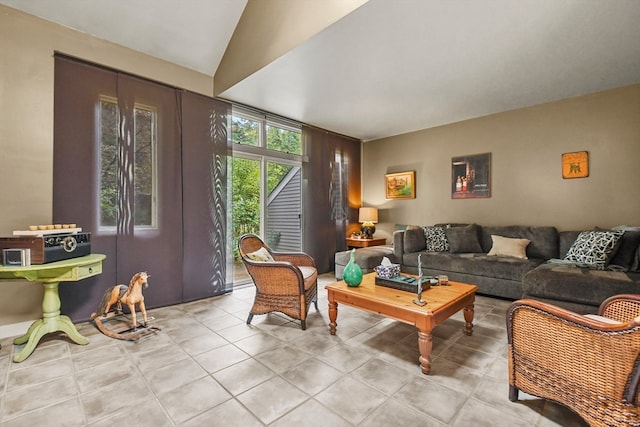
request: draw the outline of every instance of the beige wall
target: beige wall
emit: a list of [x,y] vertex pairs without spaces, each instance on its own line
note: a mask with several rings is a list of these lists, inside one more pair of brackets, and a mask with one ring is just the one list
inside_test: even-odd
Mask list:
[[[213,78],[83,34],[0,5],[0,176],[2,201],[0,205],[0,236],[11,235],[12,230],[23,229],[30,224],[51,223],[52,207],[54,51],[64,53],[204,94],[213,95]],[[0,300],[0,326],[34,318],[41,312],[41,285],[22,282],[1,282],[2,296]]]
[[[395,223],[428,225],[440,222],[472,222],[489,225],[553,225],[562,230],[621,225],[640,225],[640,84],[627,87],[489,116],[365,143],[363,147],[363,200],[365,205],[378,206],[381,210],[376,236],[391,238]],[[487,152],[492,153],[492,197],[485,199],[451,200],[451,157]],[[417,197],[412,200],[385,200],[384,174],[415,169]],[[589,152],[590,176],[582,179],[563,179],[561,173],[561,153],[584,150]]]

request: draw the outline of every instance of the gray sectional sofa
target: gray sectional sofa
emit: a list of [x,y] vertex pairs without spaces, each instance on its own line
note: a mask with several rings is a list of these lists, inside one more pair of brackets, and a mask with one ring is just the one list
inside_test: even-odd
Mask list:
[[[401,264],[401,271],[417,275],[419,253],[424,275],[448,275],[450,280],[471,283],[478,286],[478,293],[511,299],[532,298],[549,302],[580,313],[595,312],[602,301],[612,295],[624,293],[640,293],[640,230],[612,231],[607,230],[591,231],[559,231],[554,227],[504,226],[482,226],[475,224],[439,224],[435,226],[419,227],[415,226],[395,232],[393,241],[394,259]],[[523,258],[492,254],[492,248],[502,241],[514,242],[521,246]],[[605,262],[592,262],[592,252],[588,246],[592,244],[595,235],[596,246],[601,244],[599,240],[601,236],[611,238]]]

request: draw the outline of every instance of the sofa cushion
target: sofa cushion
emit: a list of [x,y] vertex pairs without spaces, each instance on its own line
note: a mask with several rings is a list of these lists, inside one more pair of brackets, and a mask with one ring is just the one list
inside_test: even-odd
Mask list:
[[493,243],[491,250],[490,250],[487,255],[492,256],[510,256],[527,260],[526,249],[531,240],[527,239],[523,239],[509,238],[495,235],[491,235]]
[[403,244],[405,253],[409,253],[421,251],[426,248],[426,241],[424,232],[422,228],[418,227],[414,228],[409,228],[404,231],[404,240]]
[[527,273],[523,281],[523,288],[525,296],[550,300],[567,301],[594,306],[598,306],[608,297],[619,294],[640,292],[640,273],[599,270],[555,263],[546,263]]
[[452,253],[479,253],[483,252],[482,248],[479,242],[478,235],[478,227],[475,223],[464,227],[456,227],[446,228],[445,231],[446,237],[449,243],[450,251]]
[[[523,259],[512,257],[497,257],[479,253],[470,253],[454,254],[446,252],[426,252],[421,254],[421,261],[424,270],[436,270],[442,274],[453,273],[462,273],[474,276],[479,276],[517,281],[521,282],[525,274],[545,261],[538,259]],[[418,253],[404,255],[402,262],[404,267],[412,267],[413,271],[417,266],[417,261]]]
[[555,227],[547,226],[526,226],[513,225],[509,226],[482,226],[482,238],[481,243],[483,248],[487,253],[491,248],[493,243],[490,236],[495,235],[512,238],[525,239],[530,240],[530,244],[526,247],[527,257],[532,258],[549,259],[558,257],[558,232]]
[[[359,265],[363,270],[372,271],[374,267],[379,266],[385,256],[386,257],[395,262],[395,257],[393,253],[393,248],[389,245],[381,245],[379,246],[374,246],[363,248],[359,248],[355,250],[355,263]],[[351,255],[351,250],[346,250],[348,251],[337,252],[334,257],[335,264],[337,265],[346,266],[350,259]]]
[[426,242],[426,251],[431,252],[444,252],[449,251],[449,244],[445,232],[445,228],[440,226],[423,226]]
[[590,265],[597,269],[604,269],[609,263],[619,244],[620,239],[623,233],[618,231],[585,231],[580,233],[568,252],[564,259],[567,261]]

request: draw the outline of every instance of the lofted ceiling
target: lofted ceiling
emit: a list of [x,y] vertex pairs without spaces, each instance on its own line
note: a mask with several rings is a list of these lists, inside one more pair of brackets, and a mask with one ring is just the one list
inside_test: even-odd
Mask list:
[[[477,0],[370,0],[361,6],[222,92],[219,96],[313,125],[364,140],[371,140],[623,86],[640,83],[640,0]],[[0,0],[4,4],[46,19],[212,76],[216,72],[246,5],[247,0],[107,0]]]

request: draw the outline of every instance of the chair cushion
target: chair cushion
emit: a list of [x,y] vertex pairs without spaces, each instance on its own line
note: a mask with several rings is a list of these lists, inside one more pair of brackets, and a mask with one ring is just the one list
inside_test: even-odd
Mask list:
[[317,283],[317,272],[316,268],[307,266],[298,266],[303,276],[304,282],[304,286],[305,290],[308,290]]
[[589,318],[593,320],[599,321],[603,323],[610,324],[614,324],[618,325],[623,324],[613,319],[612,319],[602,316],[594,314],[585,314],[584,316]]
[[265,262],[273,262],[274,260],[268,250],[267,250],[263,247],[261,247],[261,248],[253,252],[249,253],[247,253],[247,257],[252,260],[254,261]]
[[529,259],[526,255],[526,249],[531,240],[525,239],[510,238],[494,235],[491,236],[493,243],[492,247],[487,255],[492,256],[510,256],[525,259]]

